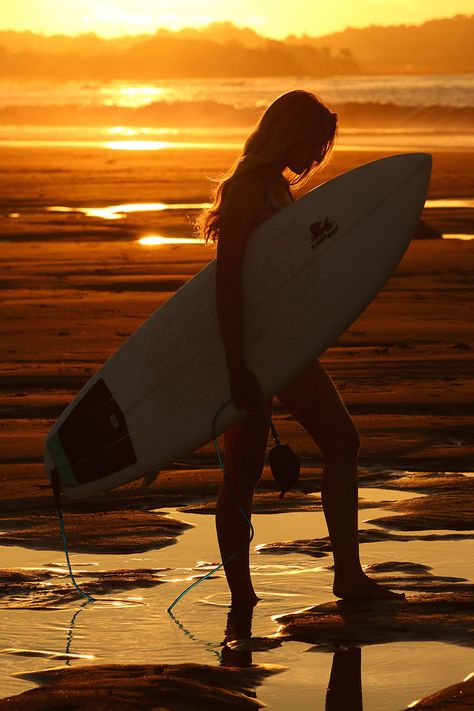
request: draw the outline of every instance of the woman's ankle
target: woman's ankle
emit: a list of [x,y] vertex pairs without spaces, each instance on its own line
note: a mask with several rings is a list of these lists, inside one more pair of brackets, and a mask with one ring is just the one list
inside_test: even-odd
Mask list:
[[254,591],[251,593],[243,595],[241,594],[231,596],[231,608],[233,609],[254,606],[259,602],[261,598],[256,595]]

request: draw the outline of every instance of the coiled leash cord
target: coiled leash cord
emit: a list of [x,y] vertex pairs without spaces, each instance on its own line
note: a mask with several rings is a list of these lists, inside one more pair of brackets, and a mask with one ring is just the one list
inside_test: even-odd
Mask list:
[[[51,480],[54,499],[59,521],[70,578],[77,591],[91,603],[96,600],[86,593],[78,586],[74,577],[70,562],[67,539],[65,531],[63,515],[60,499],[60,486],[58,469],[55,466],[51,473]],[[167,612],[171,614],[171,610],[184,595],[195,586],[217,571],[238,554],[243,546],[241,546],[229,559],[192,584],[181,593],[167,609]],[[226,472],[221,457],[217,442],[217,438],[215,432],[215,425],[217,418],[224,407],[233,401],[227,400],[218,410],[214,418],[212,427],[214,442],[219,463],[226,478]],[[253,526],[238,502],[232,488],[232,492],[235,501],[238,507],[251,529],[250,542],[254,535]],[[229,479],[231,487],[232,483]]]
[[[280,500],[288,489],[295,484],[299,477],[300,463],[288,445],[282,445],[279,439],[277,431],[270,417],[270,425],[275,444],[269,455],[272,474],[281,488]],[[234,500],[243,517],[249,526],[250,536],[248,543],[252,541],[254,534],[253,525],[240,505],[235,494],[232,480],[228,478],[219,450],[215,428],[216,421],[220,413],[232,400],[227,400],[217,411],[213,420],[212,429],[214,444],[218,460],[225,479],[230,486]],[[242,545],[225,561],[186,588],[173,602],[166,610],[172,616],[171,610],[186,593],[212,575],[232,560],[247,544],[246,540]]]
[[[300,469],[300,463],[289,446],[280,442],[277,431],[270,417],[270,425],[275,444],[269,455],[270,465],[273,476],[281,488],[280,499],[298,480]],[[60,498],[60,489],[59,472],[55,466],[51,473],[51,481],[55,504],[57,511],[70,578],[77,591],[91,603],[97,600],[84,592],[76,583],[71,566]],[[212,425],[213,440],[220,467],[226,481],[230,486],[233,498],[237,506],[249,527],[250,533],[249,544],[254,536],[254,529],[251,522],[237,500],[232,481],[227,476],[218,445],[215,427],[218,416],[221,412],[233,400],[227,400],[217,411],[214,417]],[[173,602],[166,610],[170,615],[172,609],[186,593],[212,575],[229,562],[247,545],[246,540],[228,559],[186,588]]]
[[[218,460],[225,479],[230,485],[233,497],[236,504],[245,520],[248,524],[251,532],[249,542],[254,538],[254,530],[251,522],[237,500],[231,479],[228,479],[224,465],[219,450],[215,428],[216,421],[220,413],[232,400],[228,400],[218,409],[214,417],[212,425],[213,440]],[[169,614],[173,608],[186,593],[209,577],[233,559],[247,543],[245,541],[228,559],[209,572],[204,576],[187,587],[172,603],[166,610]]]

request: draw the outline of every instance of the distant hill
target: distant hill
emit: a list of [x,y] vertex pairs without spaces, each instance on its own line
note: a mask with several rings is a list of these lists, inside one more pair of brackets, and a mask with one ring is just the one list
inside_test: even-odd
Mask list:
[[306,36],[298,38],[290,36],[285,39],[287,43],[297,47],[302,44],[324,48],[331,52],[347,50],[354,56],[361,70],[371,73],[474,73],[474,16],[458,15],[448,19],[431,20],[421,25],[375,26],[364,28],[348,28],[340,32],[314,38]]
[[74,38],[65,36],[43,37],[25,33],[0,33],[0,79],[21,80],[155,80],[173,78],[194,78],[276,76],[325,76],[333,74],[353,74],[359,71],[356,62],[344,52],[333,52],[304,44],[295,46],[261,37],[249,30],[241,36],[246,45],[231,36],[226,22],[227,36],[215,28],[208,32],[186,30],[178,33],[160,31],[156,34],[116,40],[105,40],[89,34]]
[[417,26],[371,27],[360,29],[349,28],[341,32],[320,37],[290,36],[282,41],[269,39],[248,28],[239,28],[228,22],[213,23],[204,28],[190,28],[175,32],[162,29],[151,35],[133,36],[107,40],[90,33],[77,36],[56,35],[52,36],[38,35],[31,32],[0,32],[0,79],[7,80],[156,80],[168,78],[284,76],[320,76],[368,73],[446,73],[474,71],[474,16],[460,16],[448,19],[434,20]]
[[[216,42],[220,44],[234,43],[238,43],[247,48],[255,48],[263,45],[270,39],[259,34],[255,31],[249,28],[240,28],[229,22],[213,22],[206,26],[199,28],[188,28],[181,30],[178,34],[182,38],[194,39],[205,38]],[[161,29],[156,32],[156,36],[172,36],[178,33]]]

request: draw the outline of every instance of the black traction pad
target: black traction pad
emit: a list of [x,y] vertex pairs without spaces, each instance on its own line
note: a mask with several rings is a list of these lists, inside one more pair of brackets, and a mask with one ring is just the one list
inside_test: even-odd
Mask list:
[[106,477],[135,463],[137,459],[128,430],[124,415],[102,377],[97,380],[72,411],[58,430],[59,439],[69,461],[70,467],[80,485]]

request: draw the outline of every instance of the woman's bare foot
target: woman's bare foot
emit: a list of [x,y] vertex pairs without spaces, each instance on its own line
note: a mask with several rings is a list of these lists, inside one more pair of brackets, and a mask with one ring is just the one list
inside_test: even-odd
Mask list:
[[236,598],[232,597],[230,609],[234,610],[238,610],[250,608],[254,607],[261,599],[254,593],[248,596],[243,596]]
[[363,573],[361,577],[343,582],[335,580],[333,587],[333,594],[337,597],[347,600],[382,599],[406,599],[405,593],[396,593],[380,585]]

